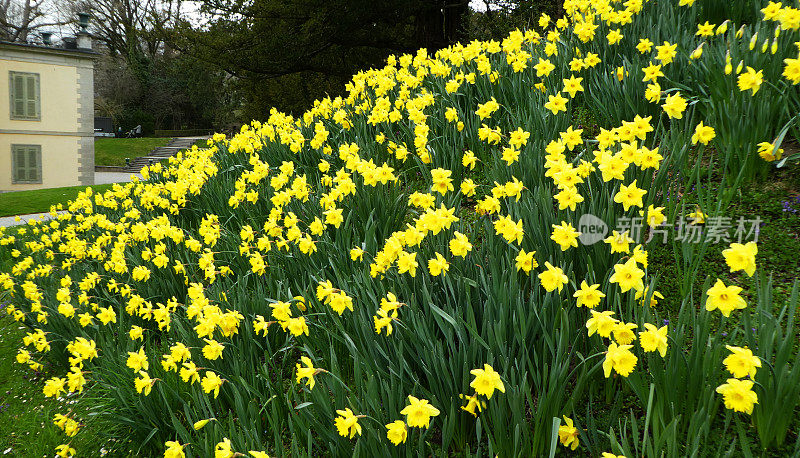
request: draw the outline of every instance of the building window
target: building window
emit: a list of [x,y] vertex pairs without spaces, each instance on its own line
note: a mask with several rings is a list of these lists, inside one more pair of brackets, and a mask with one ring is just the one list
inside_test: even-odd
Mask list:
[[12,145],[12,173],[13,171],[12,181],[14,184],[35,183],[42,183],[41,145]]
[[40,99],[40,83],[39,74],[33,73],[12,72],[9,72],[10,102],[10,109],[11,119],[18,120],[41,120]]

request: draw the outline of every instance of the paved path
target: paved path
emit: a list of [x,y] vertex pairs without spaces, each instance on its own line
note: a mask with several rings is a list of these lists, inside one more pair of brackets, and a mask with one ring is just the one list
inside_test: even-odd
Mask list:
[[95,172],[95,184],[98,185],[116,183],[127,182],[131,181],[131,176],[135,176],[142,180],[142,175],[138,173],[122,172]]
[[[142,179],[142,175],[137,173],[121,172],[95,172],[95,184],[97,185],[129,182],[132,175]],[[0,217],[0,227],[7,227],[25,224],[30,220],[43,218],[44,220],[48,220],[52,218],[48,211],[43,213],[38,213],[22,215],[18,215],[20,219],[17,221],[15,216]]]
[[[8,227],[20,225],[25,224],[30,220],[37,219],[41,219],[46,221],[52,219],[52,216],[48,213],[35,213],[33,214],[19,215],[19,221],[16,220],[17,216],[0,217],[0,227]],[[64,211],[59,212],[59,214],[66,212]]]

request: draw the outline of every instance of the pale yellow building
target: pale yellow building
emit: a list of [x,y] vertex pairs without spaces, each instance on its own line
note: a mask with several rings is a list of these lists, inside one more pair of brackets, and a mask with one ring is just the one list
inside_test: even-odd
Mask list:
[[94,184],[94,104],[93,69],[95,54],[89,49],[92,42],[78,41],[88,48],[68,49],[59,47],[0,42],[0,191],[10,191]]

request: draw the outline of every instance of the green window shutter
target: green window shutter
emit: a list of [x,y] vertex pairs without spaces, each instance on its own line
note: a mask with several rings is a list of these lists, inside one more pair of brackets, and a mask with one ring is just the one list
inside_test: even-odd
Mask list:
[[43,182],[42,169],[41,146],[37,146],[33,148],[33,152],[35,159],[36,163],[35,176],[35,181],[39,183]]
[[34,75],[35,81],[35,108],[34,115],[36,119],[41,119],[41,103],[40,82],[40,78],[39,74]]
[[34,180],[35,176],[32,174],[32,170],[35,165],[35,159],[31,153],[31,148],[27,146],[24,150],[26,164],[25,173],[25,181],[29,182]]
[[24,152],[22,148],[17,146],[12,146],[12,159],[13,181],[15,182],[24,181]]
[[26,104],[25,117],[29,118],[33,118],[37,117],[36,108],[36,100],[37,96],[36,85],[36,79],[34,75],[27,75],[25,79],[25,89],[25,98]]
[[33,73],[28,73],[10,72],[10,79],[9,83],[10,95],[10,114],[12,119],[37,120],[41,119],[40,80],[39,74]]
[[11,78],[12,84],[12,92],[13,108],[12,117],[24,117],[25,106],[24,89],[24,76],[17,74],[13,74]]
[[12,145],[12,178],[14,183],[42,183],[42,178],[41,145]]
[[27,181],[27,152],[25,146],[13,146],[14,160],[14,182],[23,182]]
[[38,177],[39,163],[36,148],[31,146],[27,148],[27,180],[32,182],[35,181],[39,181]]

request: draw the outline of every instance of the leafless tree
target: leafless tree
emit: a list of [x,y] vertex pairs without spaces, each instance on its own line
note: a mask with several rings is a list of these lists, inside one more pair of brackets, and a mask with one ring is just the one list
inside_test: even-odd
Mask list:
[[69,13],[67,4],[61,0],[0,0],[0,40],[26,43],[34,40],[34,32],[43,32],[71,24],[75,22],[73,16]]
[[118,55],[127,59],[138,56],[152,57],[164,51],[164,41],[162,31],[176,23],[182,14],[181,9],[182,0],[81,0],[73,2],[72,9],[76,12],[86,12],[92,16],[91,31],[96,39],[114,56]]
[[115,119],[124,112],[124,107],[136,103],[142,96],[142,87],[125,60],[119,56],[113,57],[107,54],[102,54],[95,62],[95,77],[94,81],[95,97],[95,110],[98,116],[108,116]]

